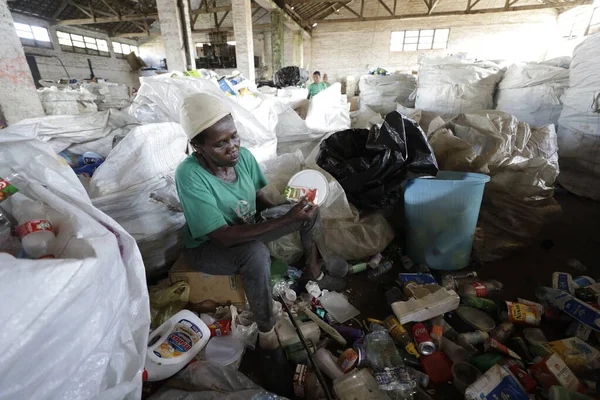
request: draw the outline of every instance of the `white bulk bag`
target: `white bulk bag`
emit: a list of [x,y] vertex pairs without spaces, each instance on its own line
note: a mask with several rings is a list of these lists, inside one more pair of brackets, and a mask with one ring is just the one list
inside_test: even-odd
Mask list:
[[600,32],[590,36],[575,48],[571,65],[569,87],[563,98],[563,109],[559,119],[558,138],[561,172],[559,176],[559,183],[568,190],[578,195],[600,200],[600,61]]
[[[255,104],[252,104],[252,112],[245,108],[251,101],[237,98],[245,96],[227,96],[219,87],[215,79],[208,79],[186,76],[166,76],[146,77],[141,78],[142,83],[135,99],[129,109],[129,113],[143,122],[179,122],[179,113],[184,98],[188,95],[194,93],[206,93],[224,101],[230,108],[243,146],[249,149],[259,162],[272,158],[276,156],[277,139],[274,130],[276,123],[271,118],[268,122],[259,120],[253,113],[264,116],[269,114],[268,110],[261,114],[254,108]],[[268,108],[272,105],[266,102],[263,106]],[[157,117],[158,113],[162,118]]]
[[164,272],[177,257],[181,247],[180,234],[185,221],[177,195],[174,180],[175,169],[186,156],[187,138],[180,124],[174,123],[146,124],[135,128],[116,146],[103,163],[95,172],[90,182],[90,195],[95,206],[115,219],[136,239],[144,260],[147,273],[154,276]]
[[465,60],[453,58],[443,59],[422,59],[418,78],[415,104],[415,108],[436,113],[445,119],[450,118],[462,113],[467,113],[494,108],[494,91],[502,76],[502,70],[495,64],[489,62],[485,63],[469,62]]
[[534,126],[543,126],[549,124],[557,124],[562,108],[561,98],[568,86],[569,70],[549,65],[532,63],[521,65],[513,65],[505,72],[496,92],[496,109],[513,115],[519,120]]
[[33,199],[40,200],[61,216],[54,219],[57,233],[56,259],[38,260],[16,259],[5,253],[0,253],[0,318],[3,322],[0,338],[3,360],[0,370],[0,399],[137,399],[141,397],[142,378],[150,319],[149,304],[144,268],[140,254],[132,237],[112,219],[94,207],[74,172],[54,151],[50,145],[36,139],[36,131],[22,132],[20,128],[30,122],[24,121],[24,125],[6,128],[0,136],[0,170],[13,169],[27,179],[29,185],[22,187],[21,193]]
[[321,137],[327,133],[341,131],[350,128],[351,124],[348,105],[346,96],[341,94],[341,83],[334,83],[329,87],[310,99],[310,103],[306,119],[306,124],[308,128],[315,137]]
[[378,113],[386,115],[391,112],[396,110],[397,102],[411,108],[415,104],[408,99],[416,88],[416,79],[414,75],[408,74],[395,74],[390,76],[370,75],[361,76],[359,82],[360,96],[360,105],[361,109],[368,107]]

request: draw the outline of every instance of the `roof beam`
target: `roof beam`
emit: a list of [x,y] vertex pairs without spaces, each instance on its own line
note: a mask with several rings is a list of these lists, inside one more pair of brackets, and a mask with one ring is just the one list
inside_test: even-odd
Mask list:
[[432,0],[431,6],[428,11],[428,14],[431,15],[438,4],[439,4],[440,0]]
[[226,17],[228,16],[229,12],[230,11],[226,11],[223,15],[221,19],[219,20],[217,24],[217,28],[220,28]]
[[[525,11],[556,8],[570,8],[578,6],[592,4],[593,0],[585,0],[581,2],[565,4],[566,3],[528,5],[516,7],[510,7],[507,9],[503,7],[466,11],[468,10],[462,10],[442,12],[429,14],[428,13],[414,14],[407,14],[394,16],[374,17],[352,18],[334,19],[312,20],[310,22],[317,22],[320,24],[343,23],[349,23],[365,21],[402,20],[426,18],[427,17],[446,16],[469,15],[506,12]],[[471,6],[471,7],[479,1],[476,1]]]
[[63,0],[61,4],[54,14],[53,14],[51,18],[52,20],[56,20],[69,4],[69,0]]
[[111,34],[111,39],[116,38],[124,38],[133,37],[131,38],[140,37],[151,37],[160,36],[160,32],[136,32],[130,33],[132,32],[128,33],[120,33],[112,35]]
[[56,22],[56,25],[77,25],[98,24],[118,22],[138,21],[142,21],[148,19],[158,19],[158,14],[150,14],[148,15],[127,15],[108,17],[93,18],[85,19],[81,19],[61,20]]
[[[228,12],[232,11],[232,7],[230,4],[229,6],[225,6],[213,7],[204,9],[198,8],[200,9],[192,10],[190,13],[191,15],[210,14],[221,12]],[[257,4],[252,2],[251,7],[252,8],[262,8]]]
[[299,31],[304,33],[307,37],[311,37],[310,32],[307,30],[291,17],[290,14],[280,7],[272,0],[256,0],[256,3],[263,8],[268,11],[272,11],[277,10],[283,13],[284,24],[290,29],[294,31]]
[[342,4],[342,7],[345,8],[353,14],[359,18],[363,17],[355,11],[346,4]]
[[[212,28],[195,29],[191,32],[193,33],[203,33],[224,32],[233,32],[233,27],[227,27],[223,28]],[[253,25],[253,29],[256,30],[270,30],[271,25],[269,24],[259,24],[257,25]]]
[[383,0],[378,0],[381,5],[386,9],[391,16],[395,15],[394,14],[392,10],[385,4]]

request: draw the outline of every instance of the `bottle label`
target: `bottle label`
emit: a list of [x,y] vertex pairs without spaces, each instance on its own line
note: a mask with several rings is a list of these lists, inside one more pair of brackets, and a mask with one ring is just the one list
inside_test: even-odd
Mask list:
[[478,297],[485,297],[488,293],[486,285],[480,282],[476,282],[472,283],[472,285],[475,290],[477,298]]
[[396,366],[394,367],[389,367],[374,369],[374,376],[380,388],[384,390],[396,389],[399,384],[403,381],[409,381],[410,379],[407,369],[404,367]]
[[1,177],[0,178],[0,202],[1,202],[11,196],[18,192],[18,189],[13,185],[6,180]]
[[533,326],[539,325],[541,321],[541,317],[534,308],[528,305],[519,303],[515,303],[508,301],[506,303],[507,305],[510,323],[511,322],[518,324],[535,325]]
[[203,336],[203,335],[199,327],[193,323],[185,319],[182,319],[176,324],[174,329],[158,347],[153,352],[157,357],[164,358],[175,358],[187,353]]
[[431,330],[431,334],[432,336],[441,337],[443,334],[443,330],[442,326],[437,325],[433,325]]
[[54,232],[52,225],[49,221],[45,220],[31,220],[17,227],[16,232],[18,236],[22,239],[26,236],[32,233],[40,231],[47,231]]

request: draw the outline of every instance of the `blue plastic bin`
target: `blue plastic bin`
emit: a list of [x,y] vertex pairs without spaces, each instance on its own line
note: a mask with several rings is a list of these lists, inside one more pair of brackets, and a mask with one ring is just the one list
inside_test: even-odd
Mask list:
[[481,174],[449,171],[440,171],[435,178],[421,178],[409,180],[406,184],[404,192],[407,242],[407,253],[415,263],[425,263],[431,268],[441,270],[457,270],[466,267],[469,263],[475,229],[481,204],[485,184],[490,180],[489,176]]

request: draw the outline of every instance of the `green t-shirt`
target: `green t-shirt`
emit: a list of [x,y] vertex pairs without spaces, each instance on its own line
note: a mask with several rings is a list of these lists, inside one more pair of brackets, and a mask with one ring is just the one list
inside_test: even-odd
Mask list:
[[175,176],[177,190],[187,223],[183,233],[183,247],[188,248],[194,248],[209,240],[207,234],[225,225],[237,225],[253,223],[256,212],[256,192],[268,184],[254,156],[246,148],[240,148],[240,158],[235,167],[237,178],[235,182],[226,182],[211,174],[202,167],[194,154],[189,155],[177,168]]
[[328,84],[324,82],[320,82],[318,83],[312,83],[309,87],[309,97],[311,97],[311,98],[316,95],[320,92],[328,87]]

